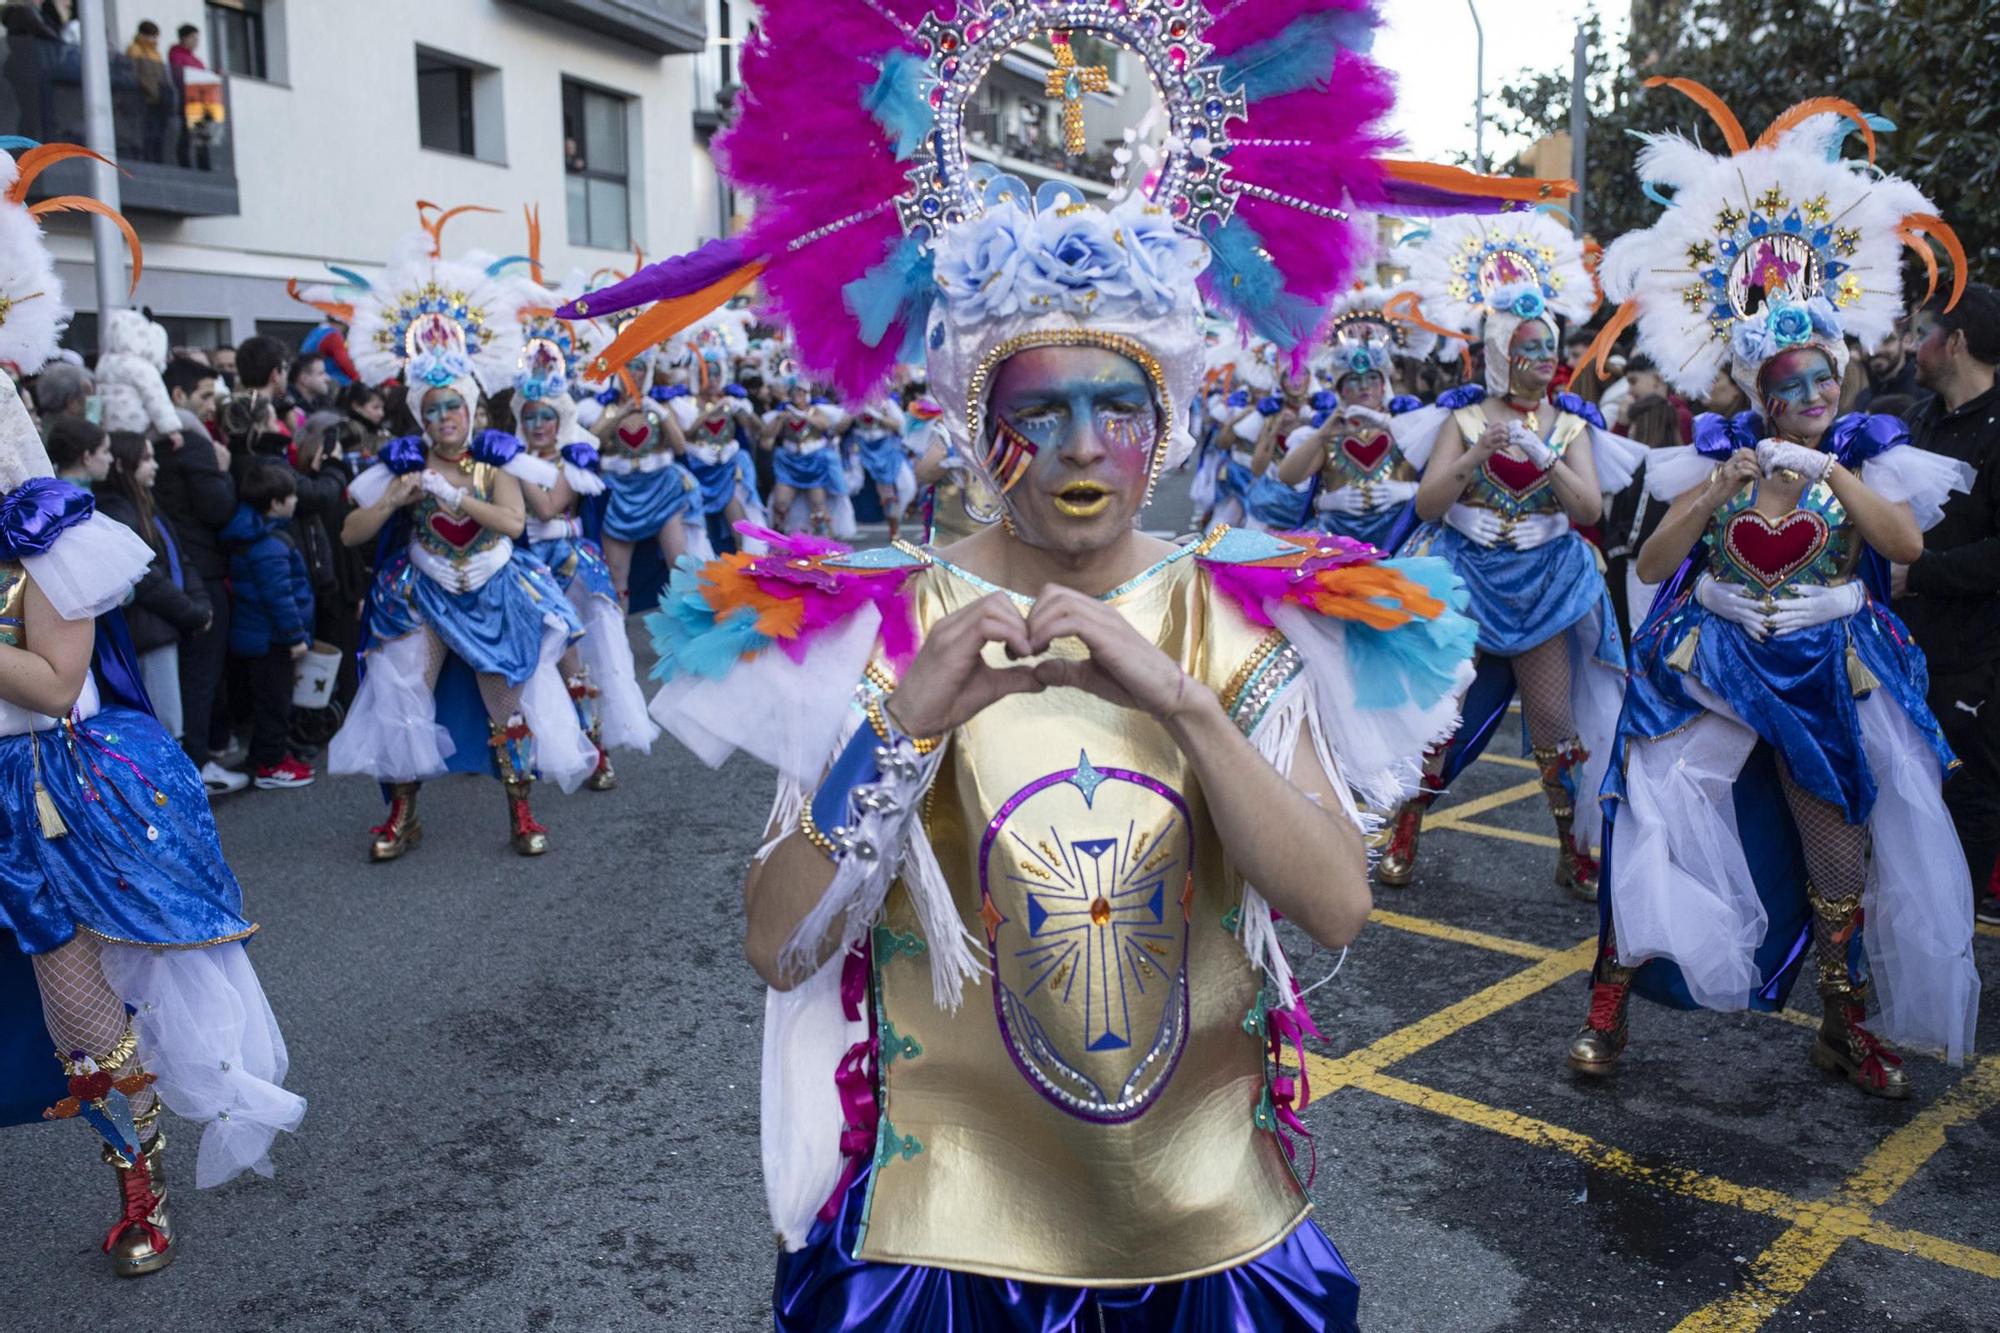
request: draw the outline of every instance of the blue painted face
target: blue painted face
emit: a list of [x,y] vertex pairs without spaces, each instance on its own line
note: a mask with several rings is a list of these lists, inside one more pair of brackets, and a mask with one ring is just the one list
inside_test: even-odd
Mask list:
[[1031,545],[1081,552],[1105,546],[1130,528],[1143,502],[1155,451],[1161,445],[1162,429],[1150,379],[1139,365],[1117,352],[1089,347],[1052,347],[1026,350],[1009,359],[998,371],[989,403],[997,424],[996,472],[1019,474],[1005,497],[1017,534]]
[[1361,375],[1347,375],[1340,379],[1336,387],[1338,394],[1343,405],[1364,407],[1378,411],[1382,410],[1387,400],[1387,381],[1380,372],[1372,371]]
[[1826,354],[1817,348],[1798,348],[1780,354],[1766,363],[1759,375],[1772,428],[1787,438],[1810,444],[1816,443],[1834,421],[1842,386]]
[[1560,354],[1560,342],[1553,327],[1539,320],[1524,321],[1516,330],[1509,344],[1510,387],[1524,397],[1538,396],[1545,391],[1554,376]]
[[451,447],[463,443],[470,435],[471,411],[463,395],[454,388],[426,390],[421,403],[421,413],[430,443]]

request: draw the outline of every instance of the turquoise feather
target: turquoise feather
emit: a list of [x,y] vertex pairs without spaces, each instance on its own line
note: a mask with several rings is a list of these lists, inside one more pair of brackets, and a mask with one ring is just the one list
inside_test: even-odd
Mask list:
[[773,641],[756,629],[757,611],[741,606],[719,621],[702,591],[700,583],[701,563],[684,555],[670,575],[669,588],[658,609],[645,620],[658,659],[650,674],[663,682],[691,674],[716,679],[726,676],[745,655],[769,646]]
[[932,300],[935,296],[934,263],[930,250],[913,237],[904,237],[885,260],[843,287],[843,303],[856,320],[862,342],[871,347],[879,347],[891,327],[899,321],[905,322],[905,339],[899,354],[904,361],[923,361],[922,340]]
[[1426,709],[1455,688],[1460,667],[1471,659],[1477,645],[1478,627],[1463,612],[1469,598],[1447,561],[1433,556],[1384,561],[1382,567],[1400,572],[1447,605],[1448,611],[1434,620],[1413,620],[1396,629],[1382,630],[1347,621],[1345,640],[1349,669],[1356,683],[1357,707],[1367,711],[1391,710],[1412,704]]
[[1212,256],[1205,277],[1215,298],[1233,310],[1260,335],[1283,346],[1297,346],[1309,340],[1319,324],[1322,312],[1315,304],[1286,290],[1284,276],[1263,248],[1260,235],[1239,216],[1207,234]]
[[358,291],[368,291],[372,289],[369,281],[359,273],[351,269],[327,263],[328,270],[340,278],[344,283]]
[[1365,53],[1372,47],[1375,19],[1369,11],[1325,11],[1304,15],[1267,40],[1241,48],[1222,60],[1226,82],[1240,84],[1249,103],[1305,90],[1326,91],[1340,49]]
[[931,80],[926,63],[909,53],[898,50],[890,53],[883,61],[880,76],[863,97],[863,108],[870,112],[892,139],[898,160],[907,160],[920,148],[930,134],[934,123],[934,114],[929,102]]

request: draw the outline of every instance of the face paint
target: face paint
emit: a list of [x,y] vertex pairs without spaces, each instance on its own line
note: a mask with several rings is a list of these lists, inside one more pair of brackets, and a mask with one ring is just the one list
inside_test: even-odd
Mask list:
[[1840,382],[1824,352],[1804,347],[1780,354],[1767,362],[1759,376],[1773,425],[1804,440],[1815,440],[1831,422],[1839,398]]
[[465,410],[465,404],[462,399],[454,396],[440,399],[426,403],[423,410],[424,419],[428,422],[436,423]]
[[1387,398],[1387,388],[1384,376],[1378,372],[1370,372],[1363,375],[1350,375],[1342,378],[1336,389],[1344,405],[1366,407],[1374,410],[1381,410]]
[[987,468],[1009,497],[1008,506],[1022,540],[1051,548],[1090,549],[1129,527],[1145,497],[1154,457],[1161,446],[1162,429],[1150,382],[1137,364],[1115,352],[1094,348],[1044,348],[1018,354],[997,371],[991,403],[995,424]]
[[1527,321],[1516,330],[1509,347],[1509,364],[1513,383],[1539,392],[1553,377],[1560,349],[1559,341],[1553,329],[1540,321]]

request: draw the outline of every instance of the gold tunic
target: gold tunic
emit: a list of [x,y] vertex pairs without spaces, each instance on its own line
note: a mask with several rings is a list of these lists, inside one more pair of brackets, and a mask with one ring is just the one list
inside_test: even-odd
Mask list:
[[[860,1257],[1065,1285],[1127,1285],[1180,1280],[1240,1265],[1283,1240],[1311,1207],[1270,1124],[1259,976],[1233,933],[1243,882],[1227,862],[1190,764],[1158,722],[1073,689],[1002,699],[956,733],[926,808],[927,827],[963,923],[992,967],[951,1014],[937,1007],[913,906],[898,885],[872,953],[881,1056],[881,1123]],[[1247,732],[1299,665],[1280,635],[1254,626],[1211,586],[1189,548],[1105,597],[1136,628],[1218,693]],[[922,629],[993,590],[988,584],[934,561],[911,585]],[[1051,651],[1081,657],[1073,639]]]

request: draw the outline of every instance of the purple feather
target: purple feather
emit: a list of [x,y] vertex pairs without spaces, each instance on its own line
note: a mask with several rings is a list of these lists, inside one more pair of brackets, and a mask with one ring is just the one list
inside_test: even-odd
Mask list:
[[653,263],[626,279],[562,306],[556,313],[559,318],[594,318],[694,293],[714,284],[757,257],[745,235],[711,241],[689,254]]

